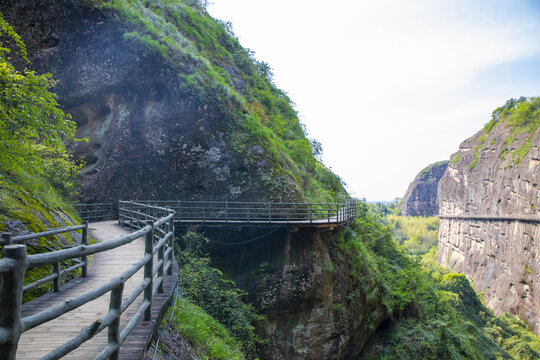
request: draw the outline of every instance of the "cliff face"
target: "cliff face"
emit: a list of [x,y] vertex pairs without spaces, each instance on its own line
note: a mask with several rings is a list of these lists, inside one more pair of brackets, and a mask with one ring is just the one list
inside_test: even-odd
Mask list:
[[[378,287],[368,295],[367,286],[358,279],[350,275],[354,264],[339,246],[334,232],[320,232],[302,229],[292,232],[284,230],[274,231],[271,236],[243,246],[215,245],[211,251],[218,267],[235,278],[238,285],[249,293],[250,300],[266,317],[263,333],[268,342],[262,346],[259,354],[262,359],[354,359],[381,322],[389,316],[381,299],[382,295]],[[211,239],[219,239],[220,243],[244,241],[269,233],[266,229],[252,229],[239,231],[207,230],[206,234]],[[362,276],[368,278],[373,275],[364,267]]]
[[[311,148],[287,96],[273,85],[260,63],[255,62],[229,33],[223,24],[211,18],[194,1],[148,2],[142,1],[24,0],[0,2],[0,10],[27,44],[32,67],[39,72],[51,72],[58,84],[55,90],[64,111],[71,114],[78,125],[78,137],[88,138],[89,142],[77,142],[71,146],[76,156],[87,163],[82,172],[83,194],[86,200],[117,200],[122,198],[264,200],[302,200],[307,196],[315,199],[331,201],[334,194],[344,192],[335,176],[314,159]],[[334,192],[321,195],[317,183],[322,178],[334,182]]]
[[[538,99],[517,103],[509,101],[506,107],[495,110],[493,119],[484,129],[462,143],[458,152],[454,155],[444,176],[439,183],[440,221],[438,262],[468,275],[473,280],[477,291],[483,292],[486,303],[498,315],[506,311],[525,318],[534,330],[539,334],[540,274],[538,261],[540,253],[540,227],[538,210],[540,206],[538,183],[540,179],[540,131],[538,127],[539,118],[537,109]],[[524,118],[518,119],[524,107],[532,108]],[[488,217],[479,220],[473,216]]]
[[438,184],[444,173],[448,165],[448,161],[442,161],[430,165],[420,172],[409,186],[405,195],[402,201],[401,210],[403,216],[434,216],[439,214],[439,202],[437,194]]

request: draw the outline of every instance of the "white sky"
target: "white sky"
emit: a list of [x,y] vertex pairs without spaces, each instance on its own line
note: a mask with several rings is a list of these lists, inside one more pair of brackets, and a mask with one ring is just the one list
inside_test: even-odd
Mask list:
[[420,170],[431,163],[450,158],[461,142],[475,133],[490,119],[491,112],[511,97],[540,95],[540,0],[489,1],[479,0],[344,0],[335,2],[314,0],[214,0],[208,9],[211,15],[224,21],[230,21],[242,45],[256,52],[256,59],[268,62],[273,69],[276,85],[289,94],[310,137],[319,140],[323,146],[323,161],[347,183],[347,187],[352,195],[370,200],[389,200],[403,196],[409,184]]

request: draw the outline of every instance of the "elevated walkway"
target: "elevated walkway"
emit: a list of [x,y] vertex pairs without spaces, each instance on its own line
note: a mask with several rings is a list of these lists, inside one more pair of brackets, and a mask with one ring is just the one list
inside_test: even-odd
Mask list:
[[[22,306],[22,317],[26,317],[55,306],[71,299],[75,298],[108,282],[113,278],[120,275],[140,260],[145,251],[145,243],[144,238],[138,238],[132,242],[118,248],[96,254],[95,259],[90,265],[86,279],[81,277],[72,280],[62,287],[61,291],[49,293]],[[29,359],[39,359],[80,333],[82,327],[91,324],[105,315],[109,309],[109,298],[107,294],[94,300],[55,319],[34,328],[22,334],[18,344],[17,360]],[[139,359],[150,339],[158,319],[170,302],[177,279],[176,264],[172,276],[166,276],[163,288],[164,292],[154,297],[152,304],[152,321],[146,321],[140,320],[130,335],[124,342],[120,348],[119,359]],[[63,359],[83,360],[96,358],[107,345],[107,333],[103,331],[67,355]],[[88,224],[92,235],[100,242],[107,242],[129,234],[128,230],[119,226],[116,220]],[[144,269],[142,268],[124,283],[124,294],[131,294],[144,279]],[[143,303],[143,299],[139,297],[122,315],[119,328],[124,328]]]

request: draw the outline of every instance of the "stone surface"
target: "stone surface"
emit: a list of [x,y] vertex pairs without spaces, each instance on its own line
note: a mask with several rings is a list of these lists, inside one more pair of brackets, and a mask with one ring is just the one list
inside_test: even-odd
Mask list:
[[[227,113],[236,106],[230,102],[228,110],[220,108],[213,99],[204,99],[183,83],[182,78],[195,71],[187,65],[169,64],[156,54],[122,38],[125,33],[133,30],[132,26],[124,23],[115,16],[95,9],[83,0],[20,0],[0,2],[0,10],[26,43],[33,69],[39,72],[50,72],[58,82],[55,92],[64,111],[71,114],[78,127],[77,136],[90,140],[71,145],[76,157],[84,160],[86,164],[82,171],[82,192],[86,201],[115,201],[121,199],[135,199],[252,200],[303,200],[303,192],[284,171],[277,170],[267,150],[255,142],[238,151],[232,143],[231,134],[242,130],[239,125],[231,121]],[[237,78],[236,85],[241,88],[243,82]]]
[[[381,302],[378,288],[370,298],[362,283],[351,275],[353,264],[336,244],[335,232],[317,232],[305,229],[289,233],[285,230],[277,230],[260,239],[261,235],[269,234],[268,229],[246,229],[240,231],[206,230],[206,235],[211,239],[217,239],[221,242],[235,242],[259,239],[241,246],[215,245],[210,252],[218,267],[235,278],[238,285],[249,293],[249,299],[266,317],[265,335],[270,341],[261,347],[260,359],[323,360],[337,360],[354,359],[382,321],[388,317]],[[369,269],[365,269],[367,278]]]
[[448,161],[442,161],[430,165],[421,171],[410,184],[402,201],[401,210],[403,216],[436,216],[439,212],[439,203],[437,195],[438,184],[444,173],[448,165]]
[[444,218],[450,216],[484,215],[491,216],[540,216],[538,212],[540,205],[538,186],[540,178],[540,132],[538,128],[532,139],[530,149],[518,165],[511,158],[530,134],[520,134],[509,144],[503,140],[511,137],[512,129],[501,123],[486,136],[482,130],[461,144],[458,152],[454,154],[445,174],[439,183],[440,221],[438,261],[456,271],[464,273],[473,281],[477,291],[483,293],[485,302],[498,316],[506,311],[526,319],[536,333],[540,333],[539,311],[540,299],[540,265],[538,261],[540,253],[540,222],[462,219]]

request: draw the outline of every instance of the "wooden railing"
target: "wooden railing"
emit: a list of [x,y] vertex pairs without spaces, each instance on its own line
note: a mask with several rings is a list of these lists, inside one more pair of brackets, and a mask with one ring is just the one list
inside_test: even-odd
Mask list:
[[91,203],[87,204],[83,203],[73,205],[80,217],[83,222],[92,222],[108,220],[113,220],[115,217],[115,205],[112,203]]
[[[126,236],[106,242],[90,245],[84,244],[70,248],[42,254],[27,255],[26,246],[20,243],[28,240],[30,236],[43,236],[42,234],[26,235],[24,240],[20,237],[11,237],[11,245],[4,246],[2,253],[3,257],[0,261],[0,322],[0,358],[10,360],[15,359],[19,338],[22,333],[56,318],[110,292],[110,303],[109,310],[104,317],[81,329],[80,334],[53,350],[41,359],[59,359],[75,349],[104,329],[108,327],[108,343],[95,359],[117,359],[120,347],[140,319],[151,320],[151,306],[154,295],[163,291],[164,274],[172,275],[174,226],[174,211],[166,209],[148,206],[140,209],[145,222],[140,221],[131,227],[139,229]],[[27,317],[21,318],[22,295],[24,290],[23,281],[25,272],[29,269],[40,266],[49,266],[73,259],[83,259],[81,263],[86,265],[88,256],[116,248],[129,243],[141,237],[145,237],[145,253],[141,255],[141,259],[121,275],[93,290]],[[122,313],[143,293],[143,302],[136,313],[120,331],[120,318]],[[132,293],[123,299],[124,284],[129,279],[144,266],[144,279]],[[49,231],[58,234],[64,231],[76,231],[88,228],[73,227]],[[57,281],[62,274],[55,273],[55,277],[47,280]],[[153,262],[156,253],[157,261]]]
[[176,222],[200,222],[247,223],[294,224],[303,223],[311,224],[318,223],[346,223],[356,217],[356,202],[352,201],[341,204],[317,203],[283,203],[261,202],[218,202],[196,201],[119,201],[119,216],[121,217],[125,214],[136,214],[142,206],[158,206],[174,209]]
[[[49,230],[44,232],[23,235],[12,237],[11,232],[4,232],[0,241],[0,245],[3,246],[18,244],[25,244],[29,241],[45,237],[68,233],[72,233],[77,231],[81,231],[81,237],[79,245],[88,245],[88,227],[87,223],[82,225],[78,225]],[[60,261],[50,264],[52,267],[52,274],[27,285],[24,285],[22,291],[25,292],[53,281],[53,290],[56,292],[60,291],[62,277],[82,267],[82,276],[86,278],[87,274],[88,260],[87,256],[83,256],[79,259],[69,259],[74,265],[64,269],[61,269],[61,263]],[[44,247],[50,251],[56,251],[55,249]],[[72,247],[64,247],[64,249],[70,248]]]

